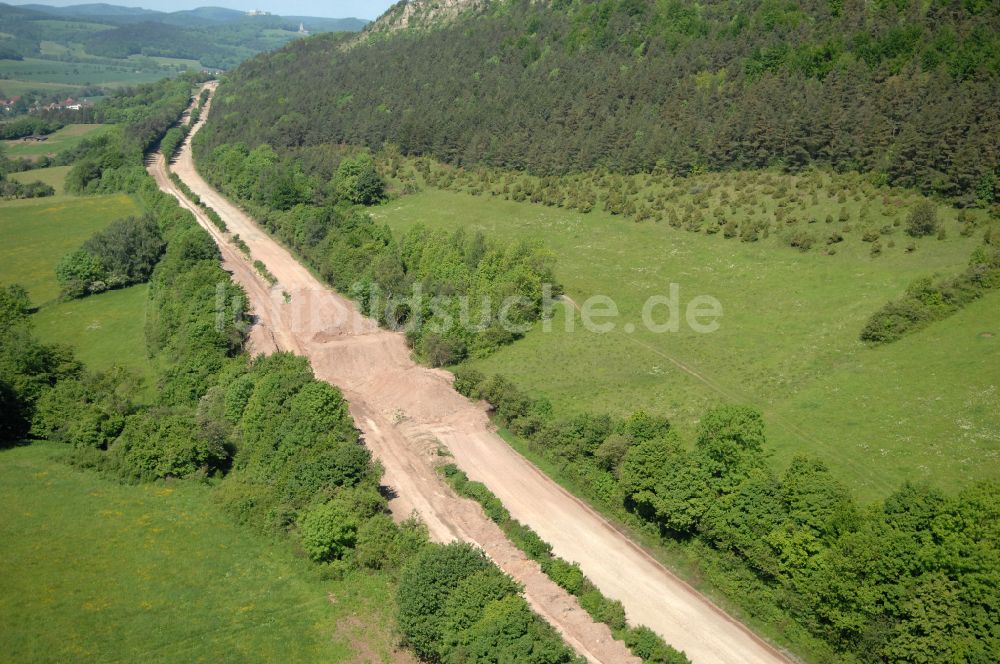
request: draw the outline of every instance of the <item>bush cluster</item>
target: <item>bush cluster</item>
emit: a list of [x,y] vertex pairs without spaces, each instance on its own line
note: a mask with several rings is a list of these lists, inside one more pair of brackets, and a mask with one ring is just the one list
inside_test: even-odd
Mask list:
[[159,224],[153,215],[147,214],[140,217],[132,216],[114,221],[104,229],[96,233],[83,244],[81,248],[66,254],[55,267],[57,280],[65,297],[76,298],[110,289],[128,286],[147,281],[151,276],[155,267],[166,247]]
[[574,656],[554,630],[531,611],[527,603],[519,594],[521,589],[479,550],[468,544],[454,543],[446,545],[428,545],[403,570],[398,593],[398,620],[406,641],[422,660],[430,662],[524,662],[530,664],[554,664],[583,661]]
[[[482,357],[517,338],[541,316],[544,283],[553,283],[552,256],[539,246],[523,243],[500,246],[489,243],[481,234],[447,233],[415,227],[397,240],[386,227],[378,226],[369,216],[347,204],[366,201],[338,195],[322,204],[305,203],[318,186],[316,173],[322,174],[324,166],[312,164],[312,154],[282,160],[267,144],[250,151],[241,145],[224,145],[209,154],[199,154],[199,163],[210,180],[229,194],[244,201],[255,218],[319,272],[327,282],[358,300],[364,313],[389,326],[405,330],[408,340],[419,356],[435,366],[451,365],[469,357]],[[341,156],[332,179],[335,191],[343,191],[365,181],[373,163],[365,153],[355,157]],[[303,196],[285,201],[262,194],[278,185],[274,179],[286,180],[280,191],[301,190]],[[508,326],[499,321],[501,303],[514,296],[520,300],[506,311]],[[413,297],[416,288],[422,295],[419,305]],[[457,324],[464,319],[473,324]]]
[[[983,481],[951,496],[928,485],[904,484],[882,502],[862,509],[820,460],[798,456],[780,477],[766,463],[766,438],[760,412],[735,405],[713,408],[704,415],[692,450],[683,444],[667,420],[639,412],[624,420],[588,414],[559,419],[547,403],[528,397],[508,381],[466,369],[456,372],[455,387],[469,397],[490,401],[497,422],[524,437],[590,497],[632,524],[693,550],[733,598],[761,615],[784,616],[785,630],[800,629],[825,643],[836,656],[895,661],[925,658],[929,661],[988,661],[1000,654],[1000,641],[992,636],[1000,597],[988,579],[999,573],[1000,483]],[[563,564],[549,563],[567,588],[577,587],[580,578]]]
[[10,179],[5,175],[7,174],[0,169],[0,198],[7,199],[15,199],[38,198],[51,196],[55,194],[55,190],[52,186],[39,181],[24,183]]
[[943,279],[922,278],[911,283],[902,297],[888,303],[870,317],[860,334],[861,340],[873,345],[890,343],[925,327],[932,322],[945,318],[1000,286],[1000,236],[994,236],[988,230],[984,242],[973,252],[967,268],[957,276]]

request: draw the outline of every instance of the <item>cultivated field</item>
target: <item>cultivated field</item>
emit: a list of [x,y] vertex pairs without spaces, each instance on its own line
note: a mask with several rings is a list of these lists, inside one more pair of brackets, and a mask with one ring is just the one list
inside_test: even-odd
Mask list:
[[[787,246],[777,233],[754,244],[672,228],[667,222],[634,222],[596,210],[589,214],[489,197],[430,189],[375,209],[376,216],[399,232],[417,223],[439,228],[477,230],[500,240],[525,239],[541,241],[557,256],[556,274],[578,305],[596,293],[612,297],[621,313],[613,333],[600,334],[583,331],[578,318],[575,332],[565,332],[561,305],[549,333],[537,326],[522,340],[473,365],[485,372],[504,374],[535,394],[548,396],[559,413],[591,411],[623,414],[640,408],[668,415],[689,438],[700,415],[714,402],[756,403],[765,412],[775,467],[783,468],[794,454],[810,451],[821,457],[866,500],[881,496],[905,479],[930,479],[947,488],[982,477],[998,477],[1000,436],[995,415],[1000,409],[1000,348],[995,334],[1000,332],[1000,298],[996,295],[895,345],[872,350],[857,339],[867,317],[918,277],[962,270],[978,238],[960,236],[952,211],[941,210],[947,237],[913,240],[894,227],[881,240],[883,254],[872,258],[870,243],[848,236],[831,256],[818,248],[805,253]],[[654,334],[639,324],[642,305],[652,295],[669,294],[669,283],[679,284],[682,308],[696,295],[712,295],[724,305],[719,331],[698,335],[682,323],[679,333]],[[839,216],[839,208],[822,209],[823,200],[802,224],[816,233],[834,233],[840,221],[825,222],[825,215]],[[873,199],[868,214],[889,221],[900,212]],[[848,198],[843,205],[856,218],[867,201]],[[778,204],[761,196],[758,204],[770,211]],[[626,322],[637,326],[632,334],[623,330]]]
[[0,80],[0,96],[7,97],[20,96],[30,92],[36,92],[59,95],[75,95],[83,87],[78,85],[69,85],[53,83],[45,83],[36,81],[24,80],[13,80],[8,78]]
[[[158,67],[143,67],[124,61],[117,65],[82,62],[63,62],[28,58],[22,61],[4,60],[0,62],[0,76],[16,81],[36,82],[69,86],[94,86],[98,85],[112,87],[157,81],[168,73]],[[7,81],[0,81],[0,88],[6,92]]]
[[0,523],[0,551],[6,572],[0,576],[0,609],[5,619],[0,634],[0,650],[9,661],[160,661],[164,662],[225,661],[408,661],[392,653],[394,600],[387,578],[376,574],[352,573],[342,581],[320,580],[316,569],[284,547],[267,542],[223,515],[210,499],[208,487],[193,481],[126,486],[64,463],[68,447],[44,442],[0,452],[0,496],[6,515]]

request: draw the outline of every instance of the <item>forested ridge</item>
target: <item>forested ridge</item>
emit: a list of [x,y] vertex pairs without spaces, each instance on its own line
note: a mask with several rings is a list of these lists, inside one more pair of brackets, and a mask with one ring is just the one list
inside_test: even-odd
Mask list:
[[498,2],[430,31],[406,31],[349,45],[344,37],[318,36],[244,63],[221,88],[213,115],[214,145],[239,141],[282,148],[325,143],[398,144],[404,152],[431,155],[456,165],[482,164],[548,175],[602,167],[615,171],[650,171],[658,165],[681,175],[708,169],[779,167],[797,171],[813,164],[870,172],[877,181],[920,188],[968,205],[993,202],[1000,147],[1000,59],[998,9],[995,3],[973,2],[737,2],[726,0],[694,4],[670,1],[616,0],[556,2]]

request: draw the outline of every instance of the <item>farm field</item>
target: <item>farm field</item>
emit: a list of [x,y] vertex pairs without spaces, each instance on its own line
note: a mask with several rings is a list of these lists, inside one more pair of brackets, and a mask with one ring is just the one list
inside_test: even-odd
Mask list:
[[[160,68],[142,67],[124,61],[119,65],[90,63],[86,62],[63,62],[30,58],[26,58],[22,61],[0,60],[0,76],[12,80],[76,86],[94,86],[98,85],[112,87],[156,81],[169,73]],[[1,81],[0,88],[6,90],[6,81]]]
[[6,155],[13,158],[22,157],[40,157],[44,155],[54,155],[60,152],[74,147],[86,138],[94,138],[101,132],[106,130],[108,126],[99,124],[70,124],[49,135],[46,141],[9,140],[1,142]]
[[37,92],[61,95],[75,95],[84,86],[76,85],[69,85],[53,83],[45,83],[36,81],[24,80],[13,80],[8,78],[6,79],[0,79],[0,96],[7,97],[20,96],[30,92]]
[[[753,244],[675,229],[664,223],[636,223],[598,211],[587,214],[491,197],[429,189],[374,209],[375,216],[399,232],[419,222],[434,228],[479,230],[498,240],[539,240],[556,255],[556,275],[577,304],[598,293],[612,297],[622,314],[613,332],[601,334],[584,331],[577,317],[575,332],[564,331],[564,308],[559,305],[549,333],[538,326],[516,343],[470,364],[487,373],[502,373],[530,392],[550,398],[559,413],[588,411],[624,414],[640,408],[667,415],[689,440],[700,415],[715,402],[755,403],[765,413],[775,468],[782,469],[797,452],[818,454],[864,501],[880,497],[905,479],[930,479],[945,488],[999,475],[1000,433],[995,415],[1000,409],[1000,350],[992,333],[1000,332],[998,297],[992,297],[897,344],[871,350],[857,339],[867,317],[918,277],[962,270],[979,238],[960,236],[951,212],[942,209],[947,240],[919,239],[912,254],[903,250],[911,240],[900,232],[889,236],[895,244],[873,259],[869,244],[853,238],[838,245],[836,255],[787,248],[776,236]],[[681,307],[700,294],[716,297],[724,307],[719,331],[699,335],[683,324],[677,333],[656,334],[639,326],[642,304],[652,295],[669,294],[669,283],[679,284]],[[624,332],[624,323],[636,324],[636,332]]]
[[62,461],[70,449],[51,442],[0,451],[0,496],[7,516],[0,524],[0,551],[6,566],[0,581],[0,607],[5,619],[0,635],[0,649],[10,661],[148,661],[181,662],[208,661],[404,661],[392,652],[394,601],[387,577],[355,572],[340,581],[321,580],[315,567],[293,554],[288,545],[272,543],[233,523],[211,500],[209,487],[192,481],[125,486],[88,471],[77,470]]
[[53,187],[56,191],[56,195],[62,195],[64,192],[65,179],[72,166],[57,166],[40,169],[36,169],[9,174],[9,178],[23,183],[27,183],[37,181],[41,181]]
[[78,197],[66,196],[10,201],[0,204],[0,232],[8,240],[0,251],[0,281],[21,283],[27,290],[35,306],[43,306],[58,296],[59,291],[54,272],[55,265],[64,254],[75,249],[94,233],[116,219],[138,213],[138,208],[133,199],[123,194],[108,196]]

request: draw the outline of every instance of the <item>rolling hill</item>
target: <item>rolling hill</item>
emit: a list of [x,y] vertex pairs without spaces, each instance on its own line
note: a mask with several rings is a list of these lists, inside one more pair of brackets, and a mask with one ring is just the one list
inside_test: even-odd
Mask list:
[[248,16],[245,12],[215,7],[205,7],[168,13],[133,7],[124,7],[102,3],[57,7],[35,4],[19,6],[0,4],[0,32],[9,36],[0,41],[0,59],[34,58],[78,62],[127,59],[136,55],[186,60],[212,68],[228,69],[257,53],[274,49],[302,36],[298,31],[301,24],[309,33],[357,31],[365,26],[365,21],[352,18],[336,19],[316,17]]

